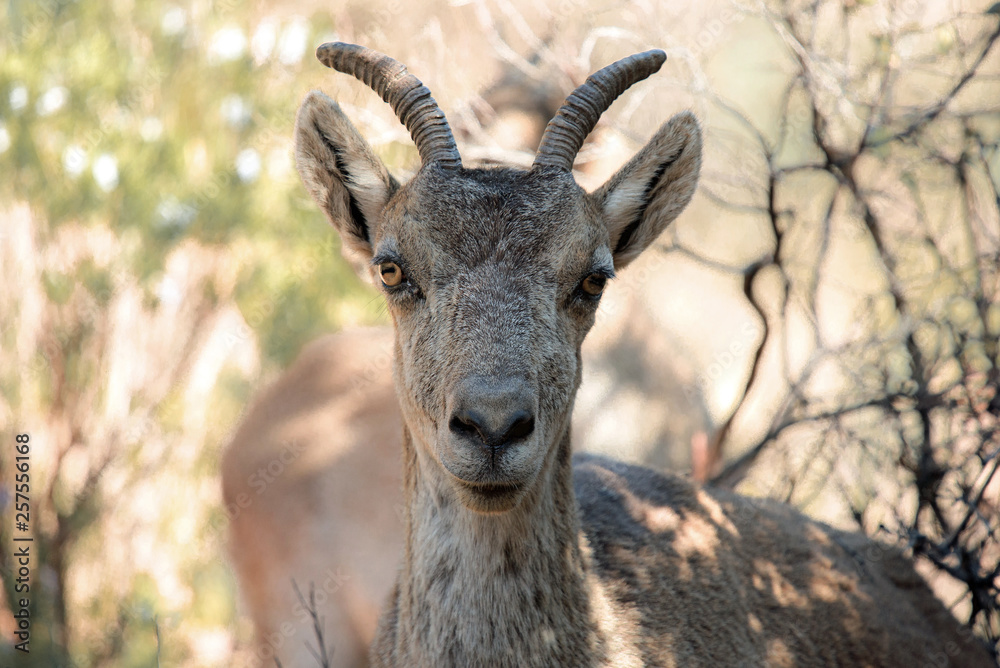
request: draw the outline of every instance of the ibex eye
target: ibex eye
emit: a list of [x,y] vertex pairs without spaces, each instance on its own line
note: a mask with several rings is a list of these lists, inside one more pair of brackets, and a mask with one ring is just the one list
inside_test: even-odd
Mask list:
[[587,276],[581,283],[581,289],[588,295],[595,297],[601,295],[607,283],[607,278],[605,275],[598,273],[594,273]]
[[387,261],[380,263],[379,270],[382,282],[389,287],[394,287],[399,285],[404,279],[402,269],[396,263]]

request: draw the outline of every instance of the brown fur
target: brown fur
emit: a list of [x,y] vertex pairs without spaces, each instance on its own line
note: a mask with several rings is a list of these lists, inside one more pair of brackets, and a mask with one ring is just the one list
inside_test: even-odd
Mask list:
[[275,657],[287,668],[315,665],[306,645],[317,645],[311,621],[297,600],[292,581],[307,595],[311,584],[317,589],[317,608],[324,620],[325,641],[334,652],[337,666],[363,666],[378,617],[374,602],[387,595],[402,546],[402,517],[396,502],[401,484],[399,436],[402,427],[394,393],[383,378],[390,370],[388,335],[382,329],[366,329],[322,338],[305,349],[293,365],[256,398],[225,452],[222,464],[223,495],[230,521],[230,555],[257,633],[255,651],[261,665],[273,666]]
[[[394,377],[404,420],[405,545],[403,566],[371,653],[378,666],[586,666],[797,665],[920,666],[945,652],[953,665],[986,665],[986,655],[958,626],[899,555],[878,548],[879,560],[868,558],[875,544],[810,522],[788,508],[710,492],[647,470],[592,457],[572,465],[568,421],[580,377],[580,346],[594,319],[597,302],[581,297],[580,287],[588,274],[624,268],[679,214],[694,193],[701,155],[700,131],[689,113],[673,118],[607,185],[588,196],[562,170],[445,170],[426,164],[408,185],[396,186],[334,103],[314,92],[305,100],[296,125],[297,162],[305,184],[354,252],[369,259],[371,276],[378,278],[378,263],[395,262],[407,280],[384,293],[395,327]],[[456,427],[457,407],[468,405],[471,380],[483,387],[518,387],[510,400],[533,415],[533,430],[496,448]],[[498,390],[475,406],[489,424],[502,424],[511,411]]]

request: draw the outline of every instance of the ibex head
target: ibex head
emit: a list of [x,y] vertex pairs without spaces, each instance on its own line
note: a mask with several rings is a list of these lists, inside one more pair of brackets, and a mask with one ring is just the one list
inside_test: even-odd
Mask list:
[[429,477],[437,490],[477,512],[507,512],[536,492],[555,458],[567,455],[569,419],[581,372],[580,351],[607,281],[646,248],[689,202],[697,184],[701,153],[700,128],[691,113],[679,114],[663,125],[645,147],[600,189],[586,194],[571,176],[572,161],[599,117],[626,88],[658,70],[666,58],[661,50],[628,57],[594,74],[571,95],[547,128],[532,169],[464,169],[447,121],[427,89],[397,61],[363,47],[338,43],[321,45],[316,54],[324,64],[363,80],[387,101],[410,132],[423,162],[420,171],[405,185],[398,184],[337,104],[319,92],[310,93],[299,110],[296,131],[296,162],[305,185],[341,235],[346,248],[367,260],[374,281],[382,288],[396,331],[395,381],[420,475]]

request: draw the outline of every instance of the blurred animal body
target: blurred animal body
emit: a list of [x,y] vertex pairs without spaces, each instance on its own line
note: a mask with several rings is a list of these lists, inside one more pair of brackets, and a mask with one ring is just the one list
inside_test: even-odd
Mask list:
[[367,83],[390,104],[415,141],[423,166],[410,182],[400,186],[335,103],[318,92],[308,95],[299,112],[296,128],[296,164],[308,190],[383,291],[394,326],[392,370],[402,417],[402,566],[380,619],[370,658],[375,666],[510,666],[924,666],[944,655],[952,666],[988,666],[985,652],[954,620],[901,555],[866,539],[810,521],[788,507],[704,489],[680,479],[598,456],[572,456],[569,423],[581,372],[581,350],[606,282],[644,250],[683,210],[696,190],[701,158],[701,132],[693,115],[684,112],[664,124],[641,151],[600,188],[587,194],[573,181],[572,161],[602,113],[626,88],[657,71],[666,57],[660,50],[637,54],[606,67],[572,93],[546,130],[529,170],[464,168],[447,122],[428,90],[397,61],[362,47],[336,43],[319,47],[320,61]]
[[305,348],[295,363],[255,399],[225,453],[222,464],[223,495],[230,519],[230,556],[257,634],[254,652],[260,665],[315,666],[309,647],[317,648],[312,618],[297,597],[293,581],[305,597],[314,589],[317,614],[322,618],[325,644],[333,650],[334,665],[349,668],[366,666],[368,648],[377,623],[378,604],[388,593],[397,570],[402,546],[400,451],[402,425],[390,376],[391,337],[386,330],[372,328],[326,336]]

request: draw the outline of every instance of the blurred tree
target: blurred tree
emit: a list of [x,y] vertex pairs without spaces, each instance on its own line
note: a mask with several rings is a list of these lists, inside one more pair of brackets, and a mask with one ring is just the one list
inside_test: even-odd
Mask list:
[[[291,124],[301,89],[300,62],[331,24],[324,14],[281,21],[262,16],[243,0],[214,3],[11,1],[0,6],[0,194],[0,271],[5,289],[0,297],[0,504],[0,560],[7,610],[14,610],[11,552],[14,434],[31,436],[32,652],[16,665],[149,666],[158,658],[171,666],[207,651],[204,635],[231,623],[234,614],[232,585],[192,587],[190,573],[213,574],[212,581],[227,583],[216,489],[216,447],[241,408],[261,349],[266,368],[285,364],[304,342],[347,323],[379,321],[367,291],[339,256],[338,242],[308,204],[295,175],[290,154]],[[6,639],[0,646],[0,661],[8,662],[14,653]],[[0,625],[4,638],[11,637],[10,615],[4,611]],[[189,554],[162,558],[160,543]]]
[[[767,5],[760,16],[784,46],[781,71],[787,76],[772,126],[718,98],[714,104],[729,117],[730,131],[723,147],[736,170],[702,189],[719,203],[743,211],[751,210],[771,228],[771,250],[745,270],[744,291],[766,324],[766,340],[753,360],[743,402],[708,445],[700,473],[716,483],[772,495],[910,547],[949,606],[997,651],[1000,647],[1000,430],[1000,366],[1000,105],[998,99],[1000,16],[996,7],[953,12],[912,2],[862,3],[792,1]],[[725,464],[724,449],[737,456]]]

